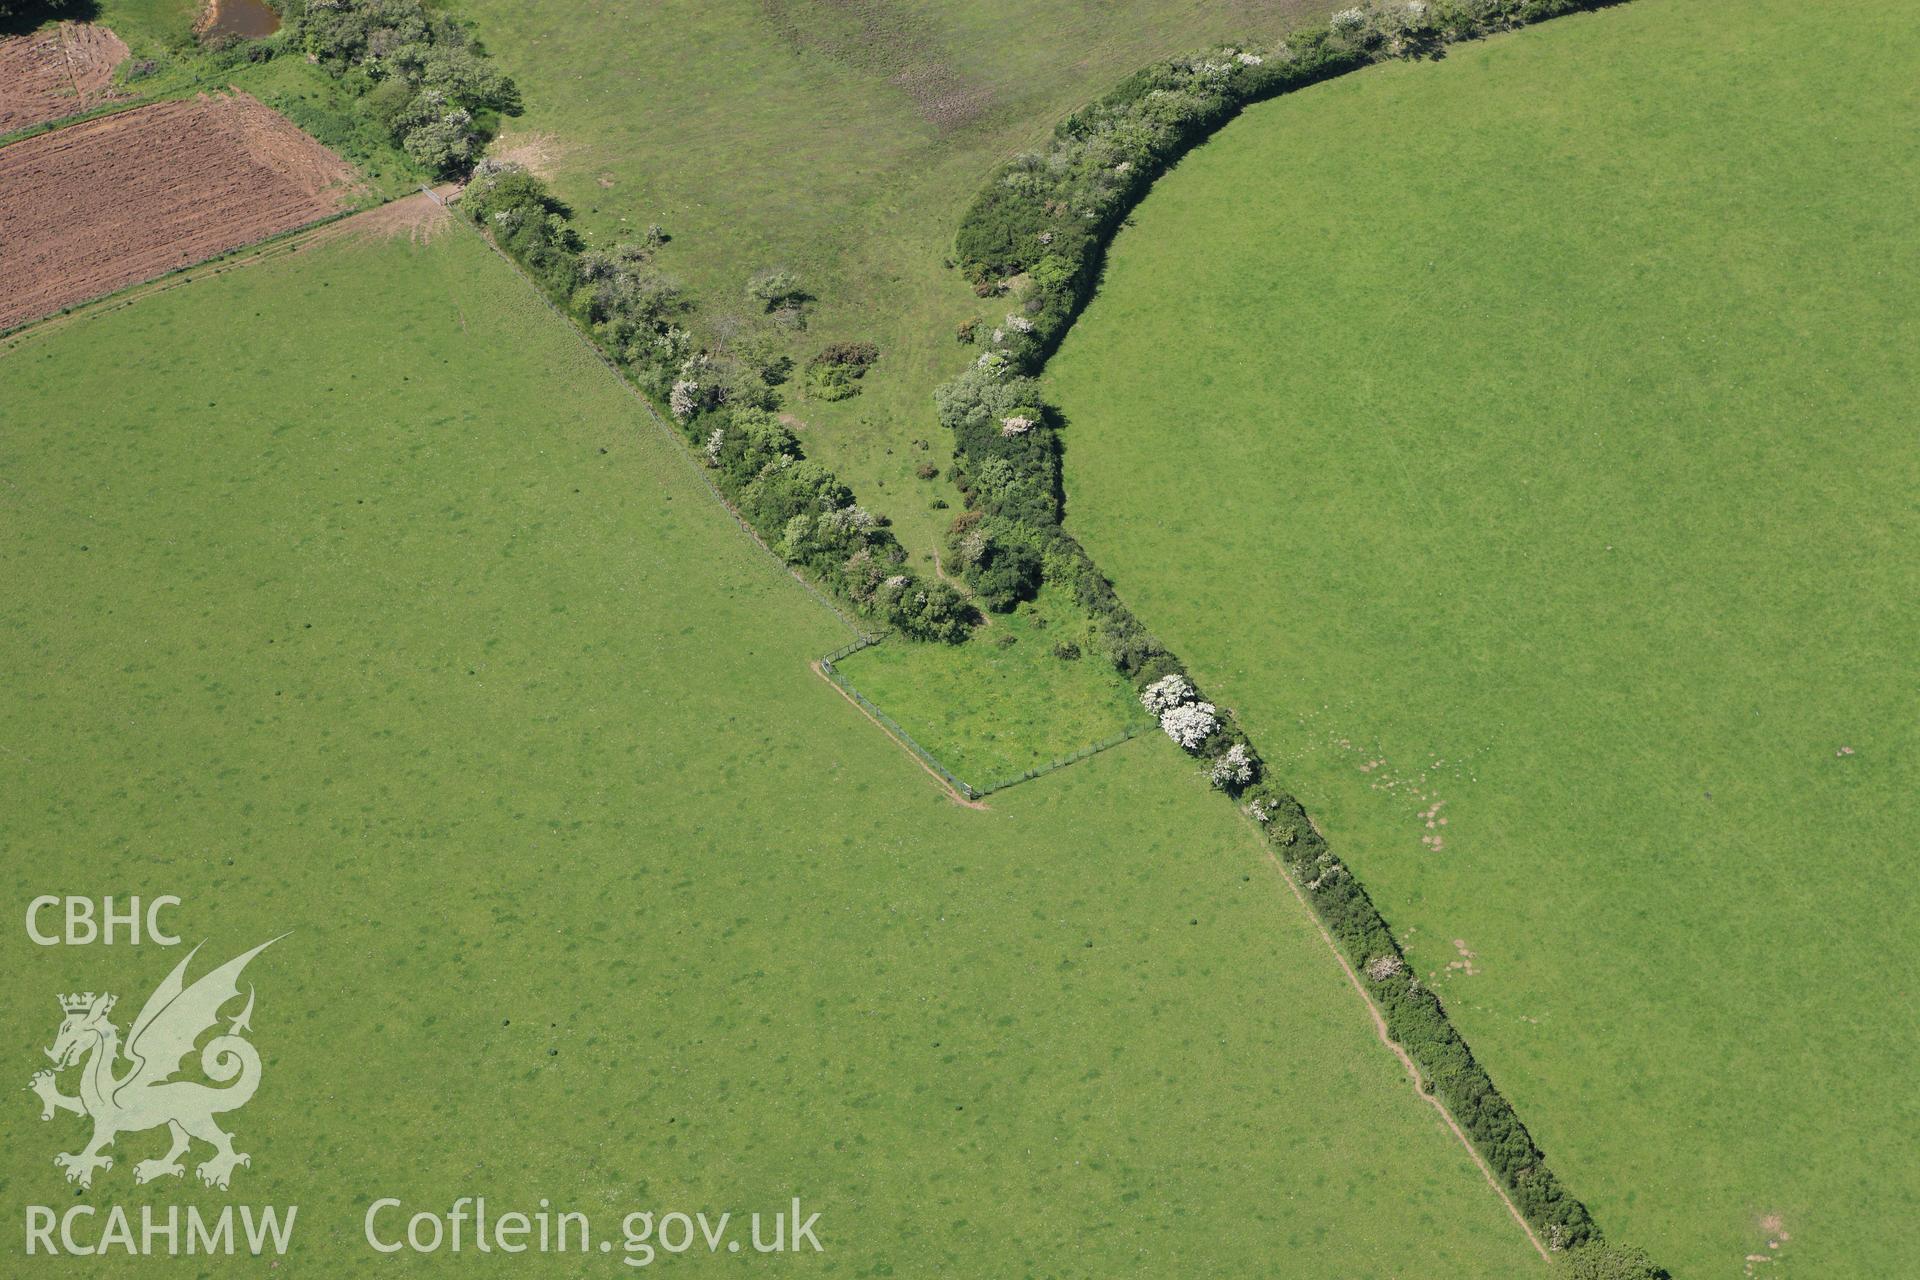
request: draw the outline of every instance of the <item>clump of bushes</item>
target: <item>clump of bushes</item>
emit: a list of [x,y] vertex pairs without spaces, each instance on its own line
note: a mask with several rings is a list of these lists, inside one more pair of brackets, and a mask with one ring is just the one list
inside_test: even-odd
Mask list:
[[1022,527],[1013,522],[978,511],[967,511],[953,521],[946,540],[947,562],[959,571],[987,609],[1002,612],[1011,611],[1020,601],[1034,599],[1043,577],[1043,556]]
[[421,167],[441,177],[465,173],[474,163],[501,115],[517,114],[521,104],[516,86],[488,58],[464,25],[443,11],[427,9],[419,0],[288,0],[281,8],[288,40],[338,77],[360,97],[368,114]]
[[1564,1255],[1554,1272],[1558,1280],[1671,1280],[1670,1272],[1656,1265],[1644,1252],[1637,1249],[1620,1248],[1599,1244]]
[[844,342],[829,345],[810,359],[807,366],[807,387],[810,395],[820,400],[837,401],[851,397],[859,392],[858,382],[878,359],[880,353],[877,346],[868,342]]
[[622,242],[607,250],[588,250],[577,255],[577,283],[569,299],[569,308],[605,346],[630,365],[656,367],[686,356],[691,337],[677,322],[689,308],[688,300],[678,283],[655,267],[653,242]]

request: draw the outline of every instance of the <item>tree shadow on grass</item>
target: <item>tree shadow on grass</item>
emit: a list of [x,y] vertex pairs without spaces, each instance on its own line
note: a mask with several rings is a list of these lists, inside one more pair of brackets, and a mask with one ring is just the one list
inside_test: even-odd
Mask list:
[[58,20],[91,21],[99,18],[99,8],[95,0],[27,0],[23,3],[0,0],[0,37],[31,34],[45,25]]

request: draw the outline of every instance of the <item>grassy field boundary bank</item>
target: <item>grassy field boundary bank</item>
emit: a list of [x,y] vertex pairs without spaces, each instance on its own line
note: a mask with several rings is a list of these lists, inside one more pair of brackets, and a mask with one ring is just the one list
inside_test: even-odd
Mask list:
[[[1604,1250],[1600,1228],[1554,1174],[1523,1123],[1472,1054],[1436,995],[1415,977],[1388,925],[1350,870],[1338,860],[1298,800],[1272,779],[1246,736],[1190,683],[1180,662],[1132,615],[1083,547],[1065,530],[1058,415],[1043,402],[1036,377],[1095,289],[1110,240],[1162,172],[1251,104],[1387,59],[1437,56],[1445,45],[1613,4],[1621,0],[1443,0],[1435,4],[1355,8],[1264,48],[1219,48],[1145,68],[1099,101],[1061,121],[1045,154],[1018,156],[996,171],[964,216],[955,239],[955,259],[983,297],[1007,294],[1019,301],[973,366],[935,392],[938,415],[955,438],[956,477],[968,499],[949,550],[981,596],[1027,598],[1043,579],[1068,584],[1107,640],[1109,660],[1142,691],[1142,702],[1183,750],[1213,763],[1210,779],[1258,825],[1293,888],[1337,946],[1385,1031],[1418,1070],[1420,1084],[1499,1178],[1498,1190],[1552,1251]],[[1643,1275],[1665,1274],[1641,1258]]]
[[63,128],[146,106],[158,102],[186,97],[198,91],[204,91],[215,77],[198,78],[189,84],[176,86],[155,94],[134,99],[106,102],[68,116],[29,125],[0,135],[0,148]]

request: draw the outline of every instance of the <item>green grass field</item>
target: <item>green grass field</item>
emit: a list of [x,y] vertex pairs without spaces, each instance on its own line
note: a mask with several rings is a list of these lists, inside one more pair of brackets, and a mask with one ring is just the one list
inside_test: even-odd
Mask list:
[[546,143],[544,168],[587,232],[603,243],[657,222],[675,237],[660,260],[697,293],[709,331],[751,320],[743,286],[757,269],[785,266],[800,272],[819,296],[811,326],[793,340],[800,361],[834,340],[876,341],[883,353],[858,397],[838,404],[791,397],[809,451],[836,469],[873,508],[891,515],[910,550],[929,559],[952,513],[932,510],[910,441],[933,436],[930,391],[966,362],[955,328],[972,316],[999,323],[1006,299],[978,300],[942,262],[961,211],[995,163],[1043,139],[1055,121],[1151,59],[1249,32],[1273,32],[1294,14],[1326,11],[1311,0],[1033,0],[1014,11],[984,2],[779,0],[775,3],[607,0],[558,23],[547,8],[511,0],[456,0],[504,67],[516,77],[528,107],[504,141],[533,137]]
[[89,20],[108,26],[134,49],[137,55],[150,53],[165,47],[184,48],[190,45],[194,26],[203,7],[201,0],[91,0],[78,8],[90,8]]
[[[893,642],[862,650],[835,664],[847,679],[965,782],[985,789],[1143,725],[1152,725],[1130,687],[1109,665],[1075,605],[1049,590],[1011,615],[996,615],[962,647]],[[1082,650],[1078,659],[1058,657],[1054,647],[1065,641]]]
[[1615,1237],[1642,1244],[1679,1276],[1892,1276],[1909,1273],[1920,1123],[1904,1074],[1919,1048],[1909,947],[1920,926],[1908,868],[1920,780],[1913,656],[1920,647],[1920,538],[1911,390],[1920,376],[1920,260],[1911,217],[1920,180],[1920,40],[1889,5],[1641,1],[1453,51],[1440,63],[1385,66],[1255,108],[1165,178],[1115,245],[1104,287],[1048,372],[1068,422],[1069,521],[1129,599],[1241,719],[1354,867],[1569,1184]]
[[[792,1261],[792,1274],[1517,1276],[1538,1268],[1518,1228],[1373,1035],[1361,1005],[1250,833],[1157,736],[965,810],[806,666],[845,633],[713,504],[682,452],[475,235],[453,227],[429,243],[341,238],[43,326],[0,344],[0,679],[0,877],[17,924],[0,936],[0,1008],[17,1086],[46,1061],[64,990],[114,990],[126,1020],[182,953],[151,947],[37,948],[17,925],[32,894],[180,895],[173,923],[209,964],[290,929],[250,970],[265,1084],[229,1124],[253,1159],[228,1196],[170,1180],[135,1189],[131,1162],[160,1153],[161,1135],[128,1136],[85,1199],[103,1205],[299,1205],[291,1269],[318,1274],[622,1275],[619,1258],[376,1255],[360,1239],[365,1206],[385,1195],[443,1214],[457,1196],[485,1194],[494,1209],[580,1209],[609,1237],[627,1210],[769,1210],[796,1195],[820,1213],[825,1254]],[[51,1157],[81,1145],[77,1117],[41,1124],[36,1101],[16,1088],[0,1111],[0,1218],[74,1202]],[[253,1260],[32,1259],[10,1264],[42,1274],[259,1275]],[[670,1268],[733,1275],[733,1260],[689,1253]]]

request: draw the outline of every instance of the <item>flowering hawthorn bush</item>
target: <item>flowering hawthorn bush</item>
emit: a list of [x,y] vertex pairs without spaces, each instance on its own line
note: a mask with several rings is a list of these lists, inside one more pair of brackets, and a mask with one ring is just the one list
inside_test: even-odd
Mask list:
[[1245,744],[1235,743],[1225,754],[1216,759],[1209,773],[1209,781],[1216,788],[1224,790],[1249,784],[1254,780],[1255,768],[1253,759]]
[[1404,962],[1396,955],[1384,954],[1369,962],[1364,968],[1368,977],[1376,982],[1385,981],[1399,974],[1405,970]]
[[1176,673],[1165,676],[1149,685],[1140,693],[1140,701],[1146,710],[1157,717],[1179,705],[1193,700],[1197,694],[1194,686],[1182,675]]
[[1190,752],[1197,751],[1219,725],[1214,705],[1207,702],[1188,702],[1171,708],[1160,716],[1162,730],[1184,749]]
[[670,390],[669,401],[670,409],[674,416],[682,421],[688,420],[701,406],[699,398],[701,389],[699,384],[689,379],[681,379],[674,382]]

